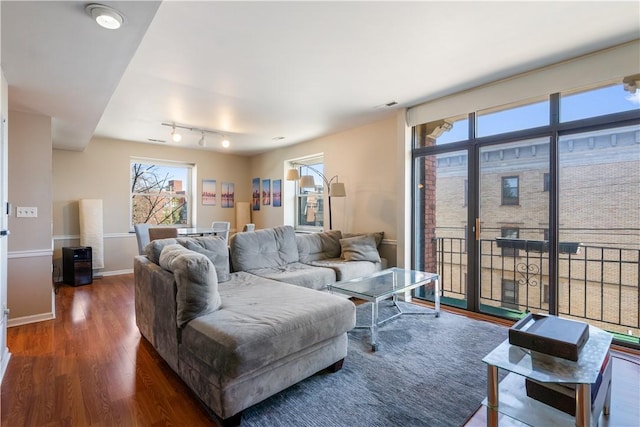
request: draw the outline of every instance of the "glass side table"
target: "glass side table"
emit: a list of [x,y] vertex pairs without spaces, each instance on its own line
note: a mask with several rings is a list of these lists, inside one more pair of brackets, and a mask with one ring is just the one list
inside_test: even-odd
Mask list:
[[[596,425],[603,408],[607,414],[611,395],[610,371],[608,382],[603,378],[592,408],[591,391],[591,384],[595,382],[610,348],[613,335],[596,327],[589,326],[589,339],[581,351],[577,362],[526,349],[519,346],[511,345],[507,339],[482,359],[487,365],[488,382],[487,387],[487,398],[482,402],[487,408],[487,426],[497,426],[499,413],[530,425],[574,425],[580,427],[590,427]],[[575,418],[559,410],[528,397],[524,389],[524,378],[544,383],[575,384],[576,414]],[[511,372],[502,382],[498,383],[498,368]],[[613,362],[609,361],[609,370]]]

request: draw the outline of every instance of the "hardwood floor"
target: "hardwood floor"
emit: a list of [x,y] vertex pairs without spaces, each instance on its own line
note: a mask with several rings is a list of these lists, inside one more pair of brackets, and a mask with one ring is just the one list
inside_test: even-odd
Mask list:
[[[8,329],[8,345],[12,356],[1,388],[1,425],[5,427],[36,426],[218,426],[218,422],[162,360],[146,340],[142,339],[135,323],[133,281],[133,275],[120,275],[95,280],[91,285],[76,287],[61,285],[56,294],[56,319]],[[638,410],[640,402],[629,401],[627,391],[640,385],[640,368],[637,355],[622,354],[631,361],[623,371],[614,370],[613,406],[611,415],[605,426],[638,426]],[[468,422],[468,426],[484,425],[483,410]]]

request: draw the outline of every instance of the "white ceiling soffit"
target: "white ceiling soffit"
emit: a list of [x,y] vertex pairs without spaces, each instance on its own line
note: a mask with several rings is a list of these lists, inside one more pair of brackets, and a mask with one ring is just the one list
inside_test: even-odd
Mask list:
[[[10,87],[10,104],[54,117],[54,147],[71,148],[72,137],[59,138],[60,131],[69,132],[80,150],[95,128],[94,136],[145,142],[161,139],[165,144],[197,148],[201,133],[184,131],[181,143],[172,143],[165,121],[225,133],[231,141],[230,153],[251,154],[327,135],[385,117],[395,110],[639,38],[639,2],[434,2],[266,2],[164,1],[157,9],[157,2],[106,2],[126,14],[127,21],[119,31],[99,29],[86,15],[83,2],[42,2],[36,7],[2,0],[3,65]],[[206,134],[206,150],[220,150],[220,135]],[[384,106],[393,100],[398,103],[392,107]]]
[[114,1],[98,2],[118,9],[125,16],[125,24],[117,31],[100,28],[85,11],[85,6],[92,2],[74,1],[2,1],[2,67],[9,85],[9,109],[52,116],[53,148],[83,150],[89,142],[106,106],[158,8],[160,1]]

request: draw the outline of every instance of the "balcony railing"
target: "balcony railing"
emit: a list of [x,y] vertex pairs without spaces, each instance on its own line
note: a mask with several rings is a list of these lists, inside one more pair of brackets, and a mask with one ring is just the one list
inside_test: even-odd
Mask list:
[[[640,250],[636,249],[581,245],[569,242],[559,251],[558,312],[560,316],[581,320],[615,333],[618,339],[636,344],[640,343]],[[499,238],[480,240],[480,302],[483,310],[514,318],[525,312],[548,312],[549,274],[548,248],[536,241],[513,241],[505,245],[504,240]],[[462,307],[466,298],[467,255],[465,240],[461,238],[436,238],[436,257],[437,271],[440,275],[443,300]]]

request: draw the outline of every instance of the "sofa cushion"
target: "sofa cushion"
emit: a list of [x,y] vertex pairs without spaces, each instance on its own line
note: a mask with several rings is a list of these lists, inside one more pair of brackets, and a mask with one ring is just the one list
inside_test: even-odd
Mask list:
[[336,281],[348,280],[369,275],[381,270],[383,267],[383,263],[378,262],[360,261],[349,261],[339,258],[335,258],[331,259],[321,260],[311,262],[310,265],[321,267],[330,268],[334,270],[336,275]]
[[355,326],[355,306],[351,301],[337,296],[254,276],[245,272],[233,273],[230,281],[220,284],[219,289],[223,302],[221,309],[193,320],[183,328],[181,350],[187,350],[211,367],[211,371],[222,384],[259,369],[306,348],[344,333]]
[[194,318],[217,310],[221,303],[221,299],[218,290],[218,282],[213,263],[204,255],[190,250],[178,244],[165,246],[160,254],[159,265],[163,268],[174,273],[176,284],[177,326],[182,327]]
[[374,237],[370,235],[364,235],[348,238],[340,239],[340,243],[342,250],[342,257],[347,261],[362,261],[381,262]]
[[168,238],[166,239],[159,239],[151,241],[145,248],[145,254],[149,260],[150,260],[154,263],[159,265],[159,261],[161,253],[164,247],[168,245],[173,245],[177,244],[177,239],[173,238]]
[[372,236],[375,240],[376,244],[376,247],[379,247],[384,237],[384,231],[380,232],[364,233],[343,233],[342,238],[348,238],[361,236],[366,235]]
[[341,231],[337,230],[332,230],[323,232],[306,234],[298,234],[295,236],[299,254],[300,262],[307,263],[319,260],[335,258],[339,257],[341,252],[340,242],[339,241],[342,237]]
[[232,263],[234,271],[248,271],[252,269],[271,268],[275,268],[299,261],[298,249],[296,243],[294,229],[290,226],[281,226],[267,229],[263,229],[248,233],[237,233],[233,235],[230,241],[230,246]]
[[177,239],[178,243],[186,248],[204,255],[214,264],[218,282],[219,283],[227,281],[230,277],[229,250],[225,239],[218,237],[208,236],[210,237],[199,237],[181,238]]
[[247,272],[258,276],[305,287],[317,290],[323,290],[327,288],[327,285],[336,281],[336,275],[334,270],[330,268],[325,268],[296,262],[273,268],[268,268],[252,269]]

